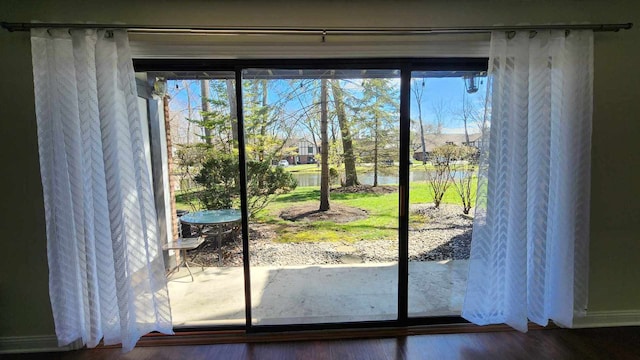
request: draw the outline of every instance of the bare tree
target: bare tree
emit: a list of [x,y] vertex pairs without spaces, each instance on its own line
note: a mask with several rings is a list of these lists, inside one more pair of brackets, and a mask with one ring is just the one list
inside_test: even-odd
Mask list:
[[[316,153],[319,149],[318,140],[321,136],[318,127],[318,114],[317,107],[318,103],[312,100],[310,105],[305,105],[302,99],[302,95],[299,91],[300,89],[315,88],[313,81],[302,81],[298,82],[292,81],[289,84],[291,90],[290,94],[291,98],[295,98],[299,104],[299,115],[300,121],[298,122],[304,130],[308,131]],[[316,166],[320,166],[319,162]],[[303,93],[307,91],[306,89]]]
[[469,129],[474,123],[481,135],[484,135],[488,127],[488,105],[486,96],[478,96],[470,97],[464,90],[462,98],[462,101],[458,110],[455,115],[463,123],[465,131],[465,139],[467,144],[470,144],[469,133]]
[[422,101],[425,85],[425,81],[423,78],[419,87],[414,80],[414,86],[410,86],[413,92],[416,99],[418,110],[418,118],[420,129],[421,142],[422,150],[422,159],[423,165],[426,164],[427,158],[426,154],[426,150],[425,133],[423,120],[422,115]]
[[244,128],[246,136],[246,150],[249,157],[261,161],[270,161],[278,157],[289,156],[296,150],[295,146],[290,146],[289,140],[296,131],[300,122],[304,118],[302,110],[290,111],[288,106],[291,101],[296,101],[297,94],[288,89],[284,89],[276,83],[271,87],[272,81],[265,79],[255,79],[246,88],[243,106],[245,110],[244,117]]
[[446,115],[450,112],[448,104],[442,99],[441,100],[433,103],[432,105],[432,109],[435,118],[435,122],[433,132],[434,134],[438,135],[442,134],[442,132],[444,125]]
[[472,111],[472,119],[475,123],[483,139],[488,129],[489,125],[489,118],[490,108],[489,97],[485,92],[479,99],[478,104],[483,104],[482,108],[478,110],[477,108]]
[[327,100],[327,79],[321,79],[321,98],[320,102],[321,108],[321,176],[320,203],[319,211],[326,211],[330,210],[329,195],[330,191],[329,186],[329,168],[328,164],[329,150],[328,127]]
[[[187,80],[183,80],[183,85],[186,90],[187,98],[187,106],[188,114],[187,112],[188,119],[192,119],[193,117],[193,111],[191,103],[191,99],[190,86]],[[187,133],[186,140],[187,144],[191,143],[191,121],[187,121]]]
[[[194,95],[198,95],[193,93],[192,87],[195,81],[185,80],[179,81],[169,81],[173,86],[168,87],[167,95],[169,99],[170,114],[169,119],[172,142],[176,144],[191,143],[192,141],[191,126],[194,113],[199,113],[200,106],[195,104]],[[182,96],[181,93],[186,93],[186,96]]]
[[461,108],[458,115],[462,121],[464,126],[465,137],[465,141],[466,141],[465,145],[469,145],[470,143],[469,135],[468,130],[468,126],[472,119],[473,107],[469,98],[468,98],[466,90],[463,90],[463,95],[462,99]]

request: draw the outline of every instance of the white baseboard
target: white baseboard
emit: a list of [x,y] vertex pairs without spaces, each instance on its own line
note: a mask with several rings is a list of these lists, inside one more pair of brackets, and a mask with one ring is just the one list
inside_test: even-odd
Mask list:
[[66,346],[59,347],[57,337],[54,335],[44,335],[40,336],[14,336],[0,337],[0,354],[21,353],[50,352],[54,352],[74,350],[80,349],[82,345],[81,341],[77,341]]
[[574,319],[574,328],[606,327],[627,326],[640,326],[640,310],[625,310],[621,311],[595,311],[587,312],[587,316]]

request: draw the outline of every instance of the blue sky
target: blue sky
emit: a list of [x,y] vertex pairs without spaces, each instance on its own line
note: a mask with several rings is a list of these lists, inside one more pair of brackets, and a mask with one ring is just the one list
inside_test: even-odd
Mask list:
[[[436,115],[433,108],[439,104],[443,107],[443,133],[464,133],[463,124],[460,118],[461,107],[465,91],[463,78],[457,77],[447,77],[439,78],[432,77],[424,79],[425,83],[422,104],[422,116],[425,124],[435,123]],[[183,111],[186,117],[187,92],[185,90],[183,81],[168,81],[169,93],[173,98],[171,105],[172,111]],[[483,110],[486,90],[486,78],[480,78],[478,83],[479,91],[473,94],[465,94],[471,104],[479,111]],[[194,117],[198,117],[201,102],[200,97],[200,81],[190,81],[191,102],[194,109]],[[416,99],[412,92],[411,118],[416,121],[419,117]],[[416,78],[411,86],[422,85],[421,78]],[[283,92],[291,90],[286,84],[282,89]],[[470,132],[474,132],[475,128],[470,127]],[[358,84],[359,79],[352,82]]]
[[[422,104],[423,115],[423,123],[435,123],[436,114],[433,107],[440,103],[444,104],[444,127],[443,132],[448,133],[464,133],[463,124],[456,114],[460,112],[464,93],[466,92],[463,79],[455,77],[448,77],[444,78],[426,78]],[[483,109],[486,90],[486,78],[481,78],[478,84],[479,90],[475,93],[466,95],[468,99],[478,110]],[[411,119],[418,120],[418,108],[416,100],[412,93],[411,115]],[[419,79],[414,79],[419,83]]]

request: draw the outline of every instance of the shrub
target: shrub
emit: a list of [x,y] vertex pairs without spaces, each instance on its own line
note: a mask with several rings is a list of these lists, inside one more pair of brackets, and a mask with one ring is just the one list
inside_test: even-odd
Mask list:
[[[239,163],[236,154],[211,150],[206,156],[199,173],[194,180],[204,188],[195,195],[206,209],[214,209],[240,207]],[[275,194],[286,193],[296,188],[297,183],[291,174],[280,167],[273,167],[270,160],[260,161],[247,161],[247,196],[249,213],[254,214],[267,206]]]
[[472,190],[473,188],[472,184],[475,171],[475,167],[478,151],[475,147],[463,146],[459,148],[457,156],[461,161],[455,164],[451,165],[450,177],[454,188],[462,201],[464,214],[469,214],[475,194]]
[[216,209],[237,207],[239,204],[239,170],[237,157],[230,153],[218,152],[210,152],[203,161],[201,170],[194,178],[195,182],[202,186],[204,189],[194,194],[206,209]]
[[451,184],[449,180],[451,175],[451,162],[455,160],[458,153],[458,146],[454,145],[444,145],[435,148],[430,156],[434,170],[432,171],[427,170],[427,181],[431,186],[434,202],[434,206],[438,208],[447,190]]
[[329,173],[330,183],[333,184],[341,183],[340,174],[338,170],[334,167],[330,167],[329,169]]

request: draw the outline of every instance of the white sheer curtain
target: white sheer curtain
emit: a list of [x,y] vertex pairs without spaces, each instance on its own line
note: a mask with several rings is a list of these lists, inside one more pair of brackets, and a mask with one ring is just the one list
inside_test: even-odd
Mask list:
[[96,346],[103,337],[105,344],[121,343],[125,351],[132,349],[141,335],[154,331],[172,333],[171,317],[151,184],[146,166],[137,101],[135,80],[126,32],[110,32],[91,30],[50,30],[34,29],[31,36],[39,151],[47,230],[50,296],[57,336],[61,346],[80,339],[90,347]]
[[521,331],[527,331],[527,319],[544,326],[551,320],[562,326],[571,327],[574,316],[582,314],[586,310],[589,213],[591,119],[592,115],[593,35],[591,31],[541,31],[531,33],[527,31],[514,33],[497,32],[492,34],[489,64],[490,104],[491,108],[490,131],[480,166],[477,205],[473,233],[468,283],[462,316],[475,324],[505,323]]

